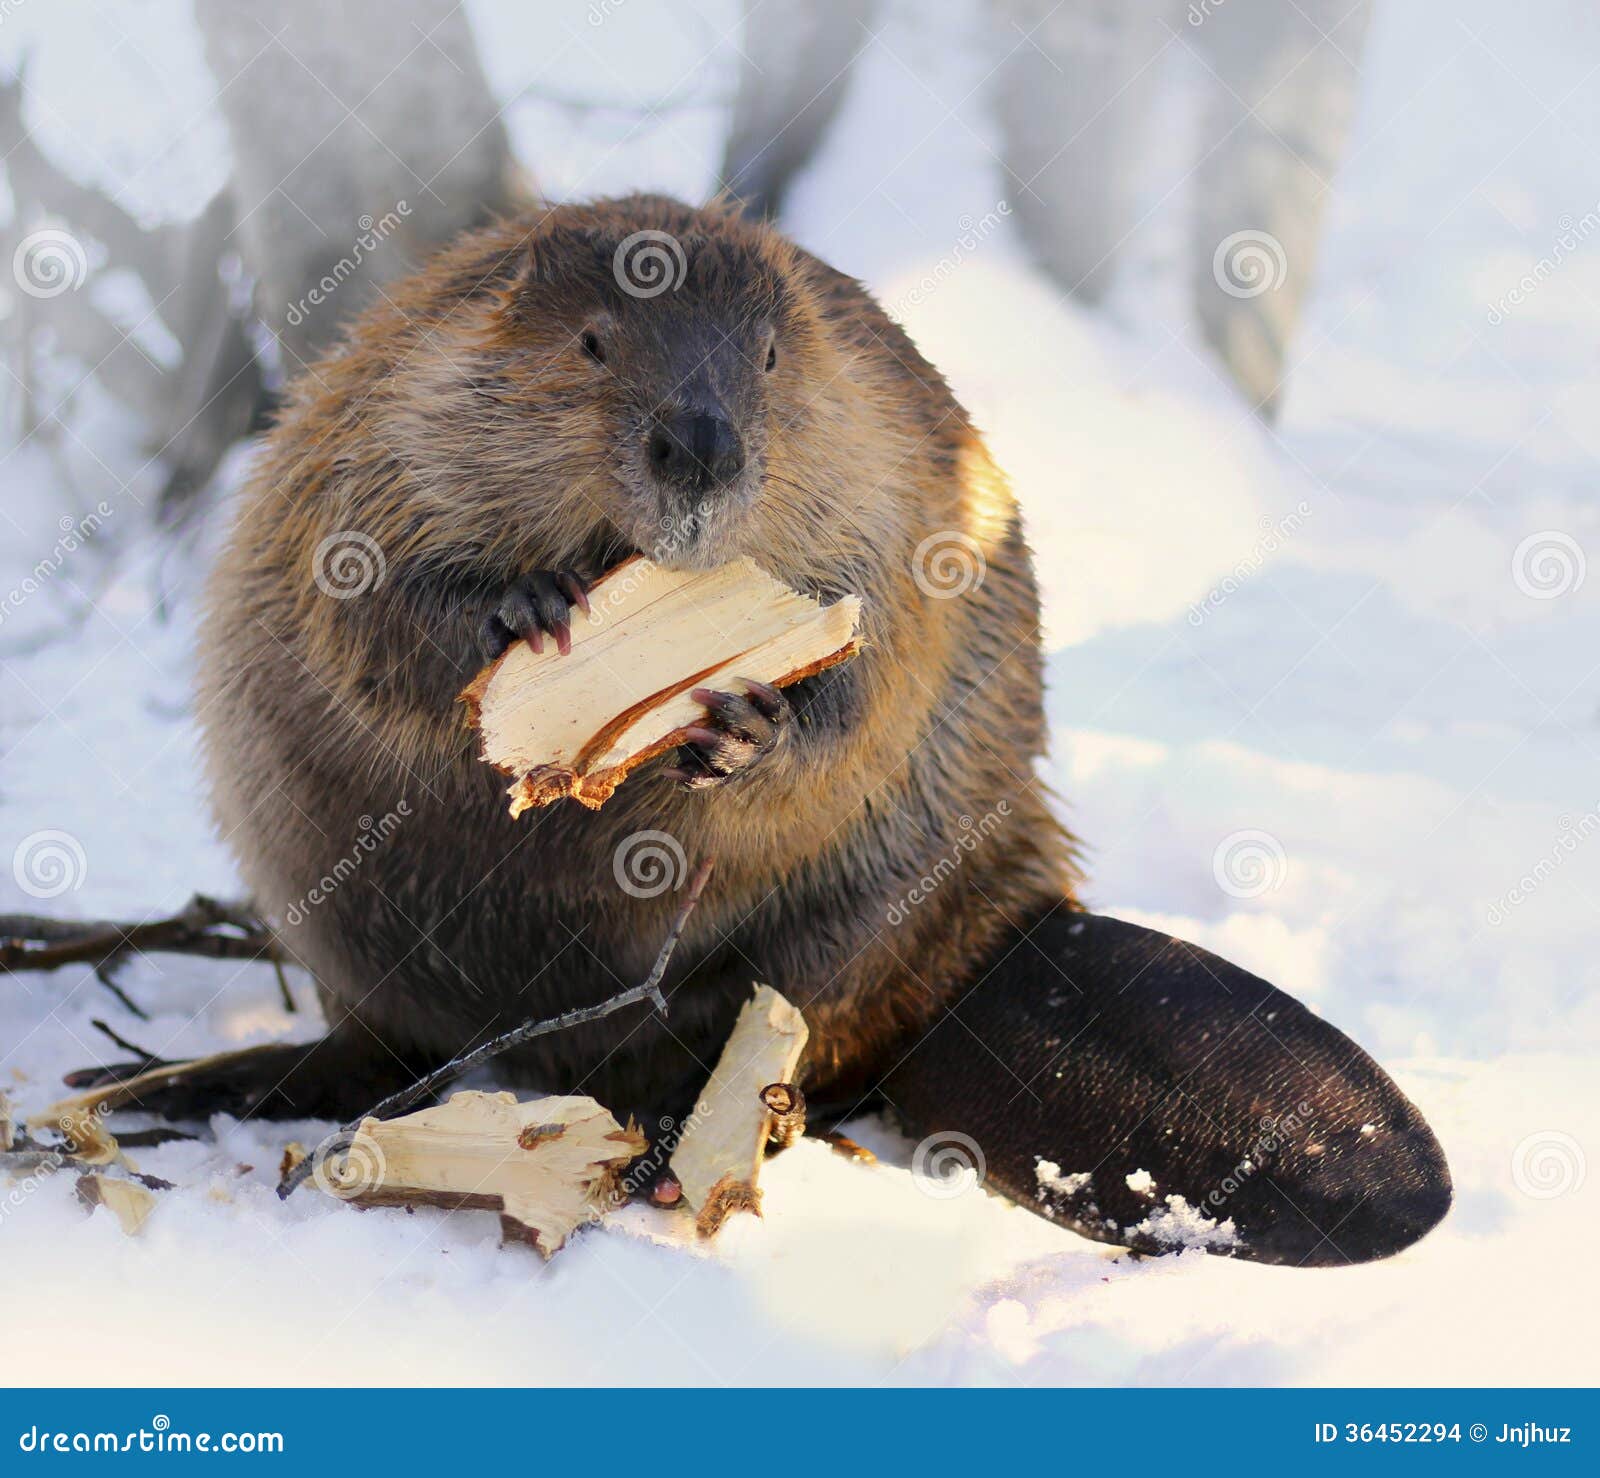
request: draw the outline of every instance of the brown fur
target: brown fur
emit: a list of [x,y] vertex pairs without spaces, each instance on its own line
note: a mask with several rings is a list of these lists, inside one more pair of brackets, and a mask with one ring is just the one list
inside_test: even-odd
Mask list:
[[[1033,767],[1044,746],[1036,586],[1014,505],[977,432],[940,377],[863,289],[770,230],[729,210],[638,197],[559,209],[468,236],[399,286],[351,328],[345,345],[302,376],[246,487],[236,529],[212,582],[200,695],[216,812],[258,901],[274,915],[302,914],[287,941],[317,978],[333,1022],[408,1060],[436,1058],[530,1017],[603,998],[644,975],[677,903],[673,891],[642,899],[618,888],[613,856],[632,833],[662,830],[717,871],[676,955],[669,1026],[603,1027],[548,1038],[520,1066],[547,1088],[594,1091],[619,1112],[665,1100],[679,1077],[709,1063],[752,981],[768,981],[805,1009],[813,1033],[805,1073],[812,1092],[862,1084],[982,966],[1004,928],[1071,894],[1071,845],[1040,794]],[[865,597],[864,649],[854,661],[790,690],[797,719],[779,750],[717,789],[685,793],[650,763],[595,814],[567,802],[511,822],[498,777],[476,759],[454,697],[482,663],[473,633],[506,584],[529,569],[575,567],[591,579],[613,561],[659,543],[664,513],[638,484],[636,443],[649,411],[705,365],[738,409],[753,469],[749,486],[665,559],[704,564],[747,553],[783,581],[828,599],[851,590]],[[687,278],[648,300],[620,292],[612,270],[616,246],[638,230],[667,231],[683,245]],[[312,579],[318,544],[343,529],[375,539],[388,567],[381,585],[353,599],[332,599]],[[975,539],[988,565],[981,584],[958,598],[930,598],[913,576],[919,542],[952,529]],[[404,799],[411,813],[320,904],[294,907],[365,832]],[[1010,811],[896,927],[885,921],[891,907],[1002,802]],[[740,366],[763,353],[769,327],[780,357],[770,375]],[[582,334],[597,323],[607,338],[604,365],[584,353]]]

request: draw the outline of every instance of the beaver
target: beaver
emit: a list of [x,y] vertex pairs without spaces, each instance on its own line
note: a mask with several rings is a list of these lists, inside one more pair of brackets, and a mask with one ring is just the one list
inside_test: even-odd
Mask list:
[[[320,988],[329,1035],[151,1096],[152,1108],[348,1118],[424,1070],[522,1022],[603,1000],[644,977],[677,909],[685,861],[716,860],[665,981],[669,1017],[642,1010],[539,1039],[502,1064],[507,1075],[551,1091],[584,1092],[653,1128],[687,1111],[754,981],[769,982],[803,1008],[812,1032],[802,1071],[809,1099],[840,1114],[885,1102],[931,1163],[962,1155],[998,1191],[1089,1236],[1151,1251],[1190,1239],[1260,1261],[1355,1262],[1406,1246],[1441,1218],[1451,1195],[1444,1157],[1422,1117],[1364,1052],[1280,991],[1205,951],[1082,908],[1077,849],[1038,777],[1046,743],[1038,592],[1018,507],[977,430],[942,378],[862,286],[733,206],[638,196],[554,207],[468,235],[397,286],[295,383],[251,473],[210,587],[200,652],[199,710],[217,818],[256,900]],[[635,554],[692,570],[744,556],[816,599],[865,598],[860,654],[781,692],[751,680],[696,694],[707,710],[679,750],[640,768],[599,811],[566,800],[514,822],[455,700],[484,662],[516,640],[568,649],[572,615],[599,574]],[[632,874],[640,846],[654,846],[666,882]]]

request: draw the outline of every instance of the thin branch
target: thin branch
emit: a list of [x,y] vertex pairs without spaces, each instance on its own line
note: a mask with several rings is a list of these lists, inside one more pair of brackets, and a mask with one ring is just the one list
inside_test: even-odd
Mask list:
[[669,1006],[659,987],[683,930],[713,869],[714,860],[708,857],[697,866],[679,910],[646,980],[596,1005],[575,1009],[552,1018],[526,1023],[448,1061],[336,1131],[285,1176],[278,1187],[279,1198],[285,1198],[314,1173],[315,1167],[330,1154],[347,1148],[364,1119],[393,1117],[484,1062],[538,1037],[601,1019],[621,1009],[648,999],[664,1018]]
[[246,960],[277,956],[277,943],[271,927],[244,904],[223,902],[196,894],[181,912],[167,918],[133,924],[104,921],[68,921],[32,915],[0,915],[0,973],[55,969],[65,965],[85,963],[101,968],[127,953],[172,953],[210,958]]

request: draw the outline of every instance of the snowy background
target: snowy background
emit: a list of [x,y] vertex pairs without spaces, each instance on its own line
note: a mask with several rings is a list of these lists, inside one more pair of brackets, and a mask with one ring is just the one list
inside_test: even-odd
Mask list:
[[[1276,428],[1252,415],[1198,343],[1179,293],[1183,171],[1157,160],[1112,301],[1087,311],[1032,269],[1008,219],[968,251],[959,240],[1005,197],[980,88],[991,62],[966,6],[891,6],[833,133],[791,200],[785,224],[804,244],[875,288],[970,407],[1024,500],[1047,600],[1053,782],[1088,849],[1092,906],[1208,944],[1308,1001],[1378,1055],[1433,1123],[1452,1161],[1458,1204],[1441,1230],[1393,1261],[1323,1274],[1256,1267],[1194,1253],[1136,1264],[981,1193],[931,1200],[906,1172],[907,1148],[878,1123],[856,1129],[884,1158],[867,1170],[809,1141],[770,1165],[766,1218],[697,1249],[673,1216],[629,1208],[546,1265],[498,1242],[492,1216],[352,1212],[311,1193],[281,1205],[271,1192],[283,1143],[324,1127],[214,1123],[214,1138],[137,1153],[142,1169],[177,1182],[138,1240],[75,1203],[69,1174],[0,1202],[9,1355],[41,1382],[376,1382],[1593,1383],[1600,1371],[1578,1319],[1600,1290],[1584,1234],[1600,1211],[1584,1157],[1595,1146],[1600,902],[1600,569],[1600,501],[1600,236],[1558,246],[1600,203],[1600,34],[1575,5],[1434,4],[1379,4],[1364,61],[1360,103]],[[89,385],[53,448],[14,437],[0,456],[0,597],[48,560],[58,569],[0,622],[0,909],[135,918],[238,887],[199,798],[191,690],[194,595],[221,520],[177,548],[147,530],[158,471],[138,451],[137,427]],[[557,196],[656,186],[695,199],[712,188],[732,75],[734,7],[645,5],[526,7],[468,6],[520,157]],[[227,144],[183,3],[5,5],[0,59],[31,53],[29,120],[43,148],[149,221],[190,215],[227,175]],[[27,1112],[55,1097],[63,1070],[114,1055],[92,1016],[168,1056],[317,1031],[313,1008],[286,1015],[269,971],[170,960],[139,962],[123,979],[154,1019],[136,1021],[86,971],[0,978],[0,1086]],[[75,887],[42,904],[13,877],[12,854],[46,830],[82,849]],[[1217,885],[1217,849],[1241,830],[1267,834],[1270,886],[1242,899]],[[54,559],[61,532],[103,501],[112,511],[89,546]],[[554,82],[620,106],[577,114],[538,97]],[[1179,28],[1167,56],[1180,109],[1187,40]],[[671,107],[628,111],[681,74]],[[1543,258],[1534,290],[1496,309]],[[138,1368],[103,1354],[132,1336]]]

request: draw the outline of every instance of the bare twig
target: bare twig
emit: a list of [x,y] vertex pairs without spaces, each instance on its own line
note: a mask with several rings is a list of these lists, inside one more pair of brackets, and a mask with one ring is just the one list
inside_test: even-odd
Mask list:
[[69,921],[32,915],[0,915],[0,973],[54,969],[83,962],[101,969],[128,953],[170,953],[221,959],[280,959],[279,946],[269,925],[244,904],[216,900],[196,894],[179,914],[134,924],[105,921]]
[[708,857],[697,866],[679,910],[646,980],[594,1006],[578,1008],[549,1019],[526,1023],[448,1061],[336,1131],[285,1175],[278,1188],[279,1198],[285,1198],[314,1173],[315,1167],[330,1154],[348,1147],[363,1121],[395,1116],[481,1064],[538,1037],[601,1019],[619,1010],[647,999],[664,1018],[669,1006],[659,987],[683,930],[700,897],[715,862]]

